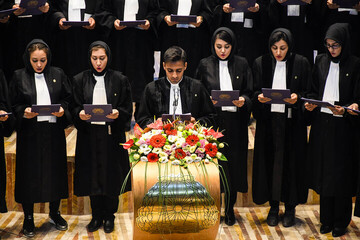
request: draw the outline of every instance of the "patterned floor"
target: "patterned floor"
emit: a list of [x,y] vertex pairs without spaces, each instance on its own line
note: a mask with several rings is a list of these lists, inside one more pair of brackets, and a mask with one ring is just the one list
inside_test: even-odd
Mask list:
[[[319,205],[305,205],[297,207],[296,218],[296,226],[289,228],[285,228],[280,224],[276,227],[269,227],[266,223],[266,218],[269,207],[245,208],[236,208],[237,223],[233,226],[229,227],[223,223],[220,225],[217,240],[254,239],[259,240],[266,239],[270,240],[275,239],[303,239],[307,240],[314,239],[318,240],[329,239],[333,239],[331,233],[323,235],[319,233]],[[36,236],[32,239],[62,239],[76,240],[97,239],[105,239],[107,240],[114,239],[123,240],[132,239],[132,215],[128,213],[117,214],[115,230],[112,234],[105,234],[102,229],[93,233],[87,232],[85,227],[91,219],[91,215],[83,215],[79,216],[73,215],[68,215],[64,216],[69,225],[69,230],[62,232],[57,231],[48,221],[48,216],[45,214],[35,214]],[[25,239],[21,232],[23,217],[21,212],[9,212],[0,216],[0,236],[1,240],[8,239]],[[360,219],[355,217],[348,228],[348,233],[344,236],[338,239],[344,240],[351,239],[360,239]],[[167,239],[165,235],[163,239]]]

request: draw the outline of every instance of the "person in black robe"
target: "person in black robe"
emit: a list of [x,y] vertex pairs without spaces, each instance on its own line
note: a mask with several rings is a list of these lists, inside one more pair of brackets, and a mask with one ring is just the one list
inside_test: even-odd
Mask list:
[[[254,88],[253,115],[256,120],[256,128],[254,152],[252,189],[253,201],[257,204],[263,204],[269,201],[271,207],[267,219],[267,225],[276,226],[279,221],[279,202],[285,202],[285,212],[282,223],[285,228],[295,225],[295,206],[307,202],[307,188],[305,182],[305,173],[307,134],[307,127],[301,99],[305,95],[311,76],[310,64],[305,57],[292,52],[293,40],[291,33],[286,29],[280,28],[274,30],[269,39],[269,48],[270,54],[264,55],[255,60],[253,68]],[[291,98],[284,98],[284,104],[265,104],[272,99],[264,97],[261,88],[284,89],[289,89],[291,93]]]
[[[51,54],[48,45],[43,41],[39,39],[35,39],[28,44],[23,55],[23,60],[26,67],[15,71],[12,79],[10,83],[10,94],[12,106],[12,111],[15,115],[17,136],[16,143],[16,168],[15,191],[15,201],[22,204],[25,217],[23,227],[23,231],[26,236],[31,237],[35,235],[33,212],[34,203],[45,202],[50,202],[50,222],[53,223],[58,230],[67,230],[67,223],[60,215],[59,208],[60,200],[68,197],[66,142],[64,128],[69,125],[70,115],[68,111],[68,105],[71,98],[71,89],[67,77],[61,69],[51,66]],[[49,104],[62,104],[58,112],[51,113],[51,116],[40,116],[36,113],[31,111],[32,105],[47,105]]]
[[0,68],[0,147],[0,204],[0,213],[4,213],[7,212],[6,199],[5,201],[6,191],[6,167],[4,147],[4,137],[9,137],[13,131],[14,119],[12,115],[3,115],[11,112],[11,109],[9,97],[7,83],[3,72]]
[[[6,37],[8,29],[8,23],[10,18],[10,14],[7,16],[0,17],[0,31],[2,35],[2,36],[0,39],[0,68],[3,69],[4,69],[5,59],[6,43],[8,38]],[[11,3],[14,1],[10,0],[0,0],[0,11],[4,10],[11,9],[13,4]]]
[[155,119],[161,118],[163,114],[182,114],[191,113],[191,122],[199,121],[200,123],[209,127],[214,126],[216,114],[215,109],[208,93],[202,83],[195,79],[185,76],[184,73],[187,67],[186,54],[184,50],[177,46],[175,46],[170,48],[165,52],[164,57],[163,67],[166,73],[166,77],[161,78],[148,84],[147,85],[142,96],[137,122],[143,129]]
[[[268,13],[269,0],[257,0],[255,6],[249,8],[247,12],[238,13],[234,13],[234,8],[231,7],[228,0],[218,0],[214,9],[214,21],[213,25],[227,27],[233,31],[236,37],[237,43],[236,54],[246,58],[250,66],[252,66],[254,60],[258,57],[266,53],[266,40],[269,34]],[[239,19],[235,18],[238,14]]]
[[[251,102],[253,86],[251,70],[245,58],[235,55],[236,49],[236,38],[234,34],[230,29],[224,27],[216,30],[213,35],[212,40],[212,56],[201,60],[196,73],[196,78],[200,80],[205,86],[209,93],[213,90],[239,90],[240,95],[239,99],[234,101],[234,107],[216,108],[217,112],[217,127],[221,130],[225,130],[222,141],[226,142],[229,146],[225,148],[223,153],[229,161],[225,162],[218,162],[224,167],[230,191],[230,199],[229,206],[226,205],[225,216],[225,223],[230,226],[235,224],[235,216],[233,208],[235,204],[238,192],[246,193],[248,191],[247,176],[248,131],[248,126],[251,109]],[[224,69],[227,72],[223,73]]]
[[[189,64],[187,70],[187,76],[193,77],[200,60],[210,55],[210,31],[213,15],[211,6],[213,0],[191,0],[191,6],[189,14],[184,15],[197,15],[197,22],[184,27],[176,24],[177,23],[170,20],[170,14],[177,15],[180,8],[180,4],[181,0],[159,0],[160,8],[160,12],[157,18],[157,22],[159,30],[159,35],[161,55],[163,56],[167,49],[172,46],[179,46],[184,49],[188,56],[187,61]],[[164,76],[165,72],[160,68],[160,76]]]
[[[49,24],[50,26],[50,45],[54,51],[54,65],[61,67],[70,78],[82,71],[86,70],[88,66],[87,60],[85,56],[87,56],[87,48],[92,42],[101,38],[100,31],[96,19],[96,13],[100,11],[102,0],[50,0]],[[64,26],[63,21],[88,21],[90,25],[81,27],[71,26]]]
[[313,115],[311,121],[311,128],[309,140],[309,149],[308,158],[309,166],[308,173],[309,187],[317,192],[320,196],[320,219],[321,225],[320,232],[324,234],[332,231],[332,236],[337,237],[344,235],[351,220],[352,208],[352,196],[354,196],[356,178],[355,176],[356,166],[353,162],[357,160],[354,156],[353,149],[358,147],[353,145],[352,131],[350,117],[342,106],[349,106],[360,101],[360,59],[352,55],[350,49],[350,38],[347,24],[342,23],[338,23],[330,26],[324,39],[325,44],[327,48],[327,53],[319,55],[316,59],[314,67],[311,88],[307,98],[320,100],[329,102],[335,106],[330,108],[321,108],[305,102],[305,106]]
[[[126,142],[125,131],[130,131],[130,124],[132,113],[132,105],[130,85],[127,78],[119,72],[108,68],[111,61],[111,54],[110,49],[107,44],[101,41],[97,41],[90,44],[88,57],[91,69],[82,72],[76,75],[73,80],[73,92],[74,104],[72,108],[72,112],[74,119],[74,124],[78,131],[77,136],[75,161],[74,192],[77,196],[90,196],[90,200],[92,211],[92,220],[87,226],[88,231],[93,232],[97,230],[103,225],[105,233],[111,233],[114,229],[114,215],[117,211],[119,202],[119,196],[122,185],[126,175],[130,169],[127,151],[123,149],[120,143]],[[105,116],[113,122],[91,122],[91,116],[84,112],[83,104],[111,104],[113,109],[111,114]]]
[[[157,38],[156,25],[156,17],[159,12],[158,0],[144,0],[140,1],[120,0],[108,0],[104,2],[102,10],[98,18],[107,40],[109,36],[109,43],[112,50],[115,54],[112,63],[112,68],[120,71],[127,76],[131,84],[133,100],[136,104],[135,112],[134,116],[136,117],[142,93],[147,83],[153,81],[154,69],[154,51]],[[121,21],[133,21],[135,20],[146,20],[145,24],[134,27],[127,27],[121,26]],[[141,65],[141,70],[138,69]]]

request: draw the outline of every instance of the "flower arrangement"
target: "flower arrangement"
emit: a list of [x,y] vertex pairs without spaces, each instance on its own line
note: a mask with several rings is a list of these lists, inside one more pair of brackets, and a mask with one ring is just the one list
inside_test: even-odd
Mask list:
[[134,133],[135,137],[123,144],[124,149],[130,149],[129,158],[130,162],[135,164],[140,161],[147,162],[152,162],[165,163],[169,162],[174,165],[179,165],[187,169],[187,164],[202,162],[206,164],[212,162],[216,159],[223,161],[227,161],[226,157],[218,150],[224,147],[225,143],[219,142],[217,138],[221,138],[223,134],[211,128],[207,128],[197,123],[192,123],[186,124],[177,120],[173,122],[169,122],[165,124],[160,119],[148,125],[144,130],[137,123],[134,128]]

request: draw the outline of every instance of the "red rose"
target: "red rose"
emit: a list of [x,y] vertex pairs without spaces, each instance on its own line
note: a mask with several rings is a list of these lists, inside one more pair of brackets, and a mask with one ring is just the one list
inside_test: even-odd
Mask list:
[[186,153],[181,149],[176,149],[175,152],[175,158],[180,159],[182,159],[186,157]]
[[207,154],[211,157],[215,157],[218,150],[216,146],[210,143],[209,143],[205,145],[205,150],[206,154]]
[[134,141],[135,140],[131,139],[129,141],[123,144],[123,148],[126,150],[130,148],[134,145]]
[[186,138],[186,143],[192,146],[196,145],[197,143],[198,141],[199,143],[199,138],[195,135],[191,135]]
[[153,153],[149,153],[147,156],[148,161],[151,162],[157,162],[159,158],[157,154]]
[[150,141],[150,145],[154,147],[155,148],[160,148],[164,146],[166,141],[165,137],[164,137],[161,135],[155,135],[151,137]]
[[177,134],[177,130],[175,129],[170,129],[172,130],[167,130],[165,131],[167,135],[172,135],[176,136]]

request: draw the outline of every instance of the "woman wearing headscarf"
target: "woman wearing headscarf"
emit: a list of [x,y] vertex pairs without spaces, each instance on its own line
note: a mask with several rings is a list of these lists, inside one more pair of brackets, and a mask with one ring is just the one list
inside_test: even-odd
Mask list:
[[[305,174],[307,130],[302,104],[300,100],[305,94],[311,75],[310,65],[305,57],[292,52],[293,40],[291,33],[286,29],[280,28],[273,31],[269,39],[269,53],[256,59],[253,66],[254,88],[254,107],[253,114],[256,121],[256,128],[253,167],[253,201],[257,204],[263,204],[269,201],[271,207],[267,219],[267,225],[276,226],[279,221],[279,202],[285,202],[285,214],[282,222],[284,227],[289,227],[295,225],[295,208],[298,204],[307,202],[307,189],[305,183]],[[288,104],[265,104],[271,100],[263,96],[262,88],[283,89],[289,89],[292,97],[283,99]]]
[[11,108],[9,98],[7,83],[3,72],[0,68],[0,213],[4,213],[8,211],[7,210],[5,198],[6,194],[6,165],[5,161],[4,142],[4,137],[9,137],[13,131],[13,127],[14,119],[12,115],[5,115],[11,112]]
[[356,168],[354,164],[353,146],[354,142],[353,140],[350,116],[342,106],[347,106],[354,107],[353,103],[358,103],[360,98],[360,89],[359,85],[360,77],[360,59],[352,55],[350,49],[350,41],[348,28],[348,24],[337,23],[330,26],[326,33],[324,41],[327,52],[318,56],[314,65],[311,89],[308,96],[310,98],[329,102],[335,106],[329,108],[319,107],[305,102],[305,108],[312,113],[308,160],[309,162],[309,178],[310,183],[309,187],[317,192],[320,196],[320,219],[321,225],[320,232],[324,234],[332,231],[332,236],[337,237],[345,234],[347,227],[351,220],[352,208],[352,197],[354,194],[354,184],[356,180],[354,176],[354,172]]
[[[88,57],[90,69],[82,72],[75,76],[73,80],[73,92],[74,104],[72,111],[75,126],[78,130],[77,137],[75,162],[74,193],[78,196],[90,196],[90,200],[92,211],[92,219],[87,227],[90,232],[97,231],[103,224],[105,233],[111,233],[114,229],[114,215],[117,211],[119,202],[118,198],[119,196],[124,177],[129,171],[129,163],[127,151],[123,149],[120,143],[126,142],[125,131],[129,131],[132,112],[132,103],[130,85],[127,78],[119,72],[108,68],[112,58],[110,50],[107,44],[101,41],[97,41],[90,44]],[[111,104],[113,109],[111,114],[107,115],[106,117],[113,120],[112,122],[91,122],[91,115],[86,114],[84,110],[83,104]]]
[[237,197],[237,192],[247,192],[248,188],[247,179],[247,164],[248,142],[248,125],[251,108],[252,89],[253,87],[251,70],[245,58],[235,55],[236,47],[236,39],[234,34],[230,29],[222,27],[216,30],[212,36],[211,47],[212,55],[201,60],[196,72],[196,78],[203,82],[210,95],[212,90],[240,90],[240,95],[239,99],[233,101],[234,106],[217,108],[217,124],[220,129],[225,131],[223,141],[230,145],[224,149],[224,154],[227,158],[229,162],[219,162],[224,167],[230,191],[230,198],[229,205],[226,204],[225,217],[225,223],[232,226],[235,222],[235,217],[233,208]]
[[[67,77],[61,69],[51,66],[51,53],[47,44],[43,41],[39,39],[35,39],[27,45],[23,58],[25,68],[21,69],[15,71],[10,86],[10,93],[12,105],[12,111],[15,115],[16,119],[17,142],[16,143],[16,169],[15,192],[15,200],[22,204],[25,217],[23,227],[23,231],[26,236],[31,237],[35,235],[34,226],[33,209],[34,203],[45,202],[50,202],[50,212],[49,214],[51,221],[58,230],[67,230],[67,223],[60,215],[59,208],[60,200],[68,197],[66,142],[64,129],[69,123],[70,115],[68,111],[68,104],[71,98],[71,89],[69,85]],[[31,105],[48,105],[50,104],[61,104],[59,111],[52,113],[52,116],[37,116],[39,113],[32,112]]]

